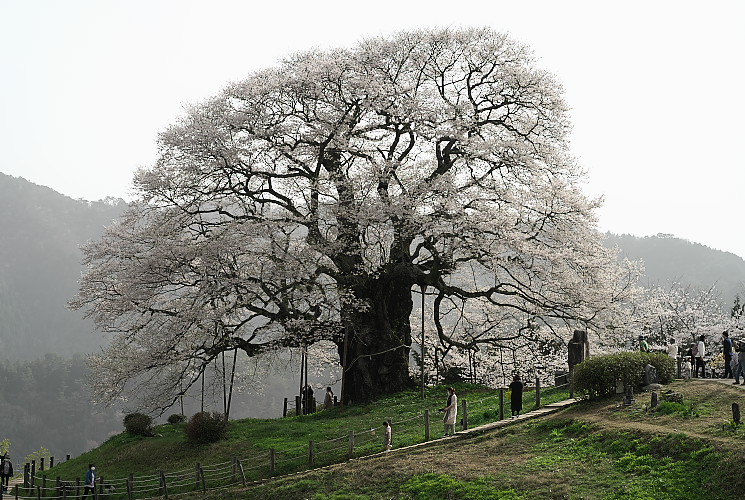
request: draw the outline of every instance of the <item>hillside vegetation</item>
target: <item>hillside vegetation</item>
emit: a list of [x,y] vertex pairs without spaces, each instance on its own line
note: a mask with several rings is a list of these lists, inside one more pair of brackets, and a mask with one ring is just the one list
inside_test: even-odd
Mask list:
[[[133,473],[135,478],[157,477],[159,471],[182,471],[186,490],[197,490],[193,498],[334,499],[389,498],[414,499],[524,499],[569,498],[651,499],[700,498],[703,491],[712,499],[734,498],[745,486],[745,479],[740,472],[745,455],[745,428],[730,425],[732,401],[745,406],[745,390],[713,381],[678,381],[667,387],[684,396],[681,403],[664,403],[657,412],[649,409],[649,395],[638,395],[636,404],[623,407],[618,396],[600,401],[588,401],[543,419],[525,421],[467,438],[436,441],[427,446],[403,451],[399,448],[420,440],[421,419],[405,421],[427,407],[436,407],[446,394],[443,387],[429,389],[427,402],[421,403],[416,392],[404,393],[371,405],[326,411],[314,415],[276,420],[245,420],[232,423],[229,439],[212,445],[194,446],[186,443],[180,425],[158,427],[154,439],[120,434],[96,450],[47,471],[48,477],[80,478],[89,462],[95,463],[101,475],[114,481]],[[262,457],[270,447],[278,450],[276,475],[307,468],[307,440],[326,440],[342,437],[335,446],[343,448],[339,458],[343,463],[251,485],[218,489],[218,482],[208,483],[206,495],[195,481],[195,462],[209,470],[224,467],[229,483],[231,458],[239,457],[250,481],[252,472],[267,465]],[[460,386],[459,393],[469,401],[471,427],[494,417],[496,393],[476,386]],[[344,461],[348,432],[357,429],[362,442],[355,457],[381,450],[380,423],[388,417],[394,421],[394,450],[365,460]],[[433,438],[441,426],[436,413],[432,415]],[[533,393],[525,394],[525,410],[532,409]],[[295,461],[292,457],[294,448],[303,449]],[[321,457],[316,466],[328,463]],[[280,457],[290,459],[280,465]]]

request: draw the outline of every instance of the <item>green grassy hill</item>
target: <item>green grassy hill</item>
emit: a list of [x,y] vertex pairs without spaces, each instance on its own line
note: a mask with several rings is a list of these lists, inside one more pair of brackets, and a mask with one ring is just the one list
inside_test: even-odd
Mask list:
[[[212,445],[192,446],[186,442],[181,425],[157,427],[154,439],[120,435],[89,453],[46,471],[48,487],[58,476],[65,480],[83,476],[87,462],[95,462],[101,475],[117,486],[116,494],[107,498],[126,498],[121,480],[131,473],[143,489],[149,484],[149,497],[159,496],[159,470],[167,472],[170,497],[182,490],[178,498],[313,499],[519,499],[576,498],[621,499],[738,498],[745,487],[745,428],[731,425],[731,404],[736,401],[745,409],[745,389],[708,380],[676,382],[668,387],[682,396],[682,402],[665,401],[653,412],[649,407],[649,395],[638,395],[635,405],[621,406],[620,396],[601,401],[588,401],[541,419],[521,421],[499,429],[453,440],[435,440],[430,444],[406,450],[400,448],[423,440],[423,410],[430,409],[433,439],[441,432],[440,414],[435,411],[445,400],[445,387],[430,388],[424,403],[415,391],[397,395],[370,405],[324,411],[314,415],[275,420],[245,420],[233,422],[228,439]],[[470,428],[496,418],[499,394],[479,386],[458,386],[459,396],[468,401]],[[381,423],[388,418],[394,421],[394,451],[363,459],[346,460],[350,431],[355,430],[355,458],[378,452],[382,449]],[[250,483],[251,479],[269,476],[268,450],[274,448],[277,478]],[[308,470],[308,440],[316,443],[316,470]],[[195,472],[197,462],[204,466],[207,492],[203,494]],[[566,394],[542,390],[542,402],[564,399]],[[232,458],[239,458],[249,483],[244,487]],[[525,392],[524,410],[533,409],[536,394]],[[238,483],[221,489],[218,477]]]

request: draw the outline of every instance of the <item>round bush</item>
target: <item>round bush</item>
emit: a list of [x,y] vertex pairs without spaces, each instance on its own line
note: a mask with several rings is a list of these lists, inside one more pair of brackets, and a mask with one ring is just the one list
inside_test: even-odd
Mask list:
[[591,357],[574,367],[574,378],[575,390],[592,398],[608,396],[614,393],[617,381],[621,381],[626,386],[630,385],[636,388],[640,388],[642,384],[645,365],[649,364],[655,367],[659,382],[663,384],[672,382],[675,371],[675,361],[665,354],[638,352],[624,352],[624,353],[596,356]]
[[145,436],[152,436],[152,419],[150,416],[140,413],[131,413],[124,417],[123,421],[126,432],[134,435]]
[[204,444],[218,441],[224,437],[227,431],[227,423],[225,419],[224,414],[216,412],[211,413],[207,412],[200,412],[193,415],[187,424],[185,431],[189,442],[199,444]]
[[170,424],[177,424],[184,423],[186,420],[186,416],[181,414],[173,414],[168,417],[167,422]]

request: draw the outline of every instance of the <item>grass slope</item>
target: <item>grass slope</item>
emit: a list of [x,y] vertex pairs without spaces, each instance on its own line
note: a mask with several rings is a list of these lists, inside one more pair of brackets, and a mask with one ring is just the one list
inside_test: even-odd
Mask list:
[[[728,425],[733,401],[745,408],[745,390],[711,381],[692,381],[671,383],[670,388],[683,395],[683,403],[664,404],[660,411],[648,411],[649,395],[639,395],[637,403],[628,408],[620,405],[620,397],[583,403],[546,418],[523,422],[465,439],[437,441],[427,446],[360,459],[275,479],[245,488],[228,488],[196,495],[200,498],[284,500],[301,499],[546,499],[559,498],[618,499],[739,498],[745,489],[745,430]],[[54,476],[70,471],[79,475],[88,461],[95,461],[104,477],[125,477],[130,472],[151,474],[163,464],[194,471],[194,462],[214,463],[274,447],[289,457],[294,446],[305,447],[298,464],[285,463],[285,471],[307,469],[307,440],[346,436],[349,429],[368,429],[369,441],[362,444],[363,452],[380,450],[380,435],[373,436],[368,427],[378,427],[384,419],[391,418],[396,424],[395,447],[420,440],[419,412],[444,398],[444,388],[432,388],[424,405],[415,392],[406,393],[363,407],[330,410],[317,415],[270,421],[240,421],[233,424],[230,439],[214,445],[194,448],[186,443],[178,427],[168,426],[157,429],[163,436],[150,439],[117,436],[97,450],[47,472]],[[461,386],[458,393],[469,402],[469,421],[472,427],[494,415],[496,393],[474,386]],[[433,432],[440,428],[438,413],[432,413]],[[527,393],[525,410],[532,408],[532,393]],[[346,439],[341,439],[341,448],[346,448]],[[251,460],[242,460],[248,469]]]
[[[420,391],[413,390],[385,398],[371,404],[320,411],[312,415],[275,419],[248,419],[231,421],[227,439],[210,445],[192,445],[186,441],[183,424],[158,426],[155,430],[156,438],[144,438],[123,433],[113,437],[98,448],[44,472],[37,471],[37,476],[47,475],[47,485],[59,478],[70,482],[83,477],[89,463],[96,463],[98,475],[115,484],[118,492],[125,491],[124,480],[132,473],[136,480],[149,483],[156,491],[160,470],[176,478],[175,483],[184,483],[182,490],[194,489],[196,481],[195,464],[199,463],[214,473],[207,473],[206,488],[214,488],[232,480],[232,459],[238,458],[249,481],[308,469],[309,441],[314,440],[315,467],[346,461],[348,457],[350,432],[354,432],[354,457],[360,457],[381,451],[383,437],[381,429],[384,420],[393,421],[395,448],[424,441],[424,410],[430,410],[431,434],[433,438],[442,435],[441,413],[437,410],[446,404],[447,392],[444,386],[427,388],[426,399],[422,400]],[[479,385],[461,384],[456,386],[460,401],[468,401],[469,423],[471,427],[499,419],[499,392]],[[566,399],[567,391],[542,390],[541,403],[545,404]],[[535,392],[525,391],[523,408],[527,411],[535,407]],[[275,471],[270,471],[270,449],[275,450]],[[505,413],[509,415],[509,393],[505,393]],[[172,488],[171,494],[180,491]]]

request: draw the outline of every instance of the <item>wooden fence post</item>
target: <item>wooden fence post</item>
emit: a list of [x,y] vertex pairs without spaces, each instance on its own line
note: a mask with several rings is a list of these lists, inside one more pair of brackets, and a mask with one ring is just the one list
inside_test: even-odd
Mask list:
[[200,471],[201,467],[199,462],[196,463],[195,478],[195,489],[198,489],[200,485]]
[[536,377],[536,407],[537,409],[541,407],[541,386],[540,379]]
[[295,395],[295,400],[296,416],[298,416],[302,414],[301,398],[298,394],[296,397]]
[[499,420],[503,420],[504,418],[504,403],[505,389],[500,387],[499,392]]
[[[47,477],[44,473],[44,475],[42,475],[42,487],[43,495],[46,496],[46,487]],[[43,460],[41,463],[43,464]]]
[[468,428],[468,413],[467,400],[463,399],[463,411],[462,426],[462,430],[467,430]]
[[310,439],[309,444],[309,466],[313,468],[314,462],[314,441]]
[[38,485],[36,486],[37,492],[37,499],[40,500],[41,500],[41,489]]
[[237,465],[240,472],[242,480],[242,484],[245,488],[246,484],[246,479],[244,469],[239,459],[237,462]]
[[134,474],[130,472],[128,479],[129,483],[130,491],[128,494],[128,500],[133,500],[135,494],[134,491]]
[[166,477],[163,471],[160,471],[161,484],[162,490],[162,495],[164,496],[165,500],[168,500],[168,493],[167,488]]
[[284,400],[283,409],[283,413],[282,415],[284,419],[287,415],[288,399],[288,398],[285,397]]
[[31,487],[32,489],[35,485],[36,464],[35,460],[32,460],[31,462],[30,477],[30,481]]
[[129,477],[128,479],[127,477],[126,482],[127,496],[128,500],[132,500],[133,495],[132,488],[132,482]]
[[424,415],[425,429],[425,441],[429,441],[430,439],[430,418],[429,409],[425,409]]
[[348,457],[349,459],[353,458],[354,454],[354,450],[355,440],[354,431],[350,431],[349,435],[348,452]]
[[236,481],[237,461],[238,461],[237,457],[234,457],[232,461],[231,471],[232,481],[234,484]]
[[569,379],[570,377],[569,384],[569,395],[570,399],[573,399],[574,397],[574,389],[573,372],[570,372]]
[[40,471],[44,471],[45,469],[45,457],[40,457]]
[[741,422],[741,418],[740,407],[738,403],[732,403],[733,420],[738,426]]
[[204,470],[200,465],[199,472],[201,479],[201,483],[203,492],[206,492],[206,480],[204,472]]
[[76,496],[80,497],[80,478],[76,478]]
[[274,448],[269,449],[270,470],[270,474],[274,474],[276,469],[276,452]]
[[54,466],[54,457],[52,456],[50,456],[49,464],[49,468],[52,469]]

